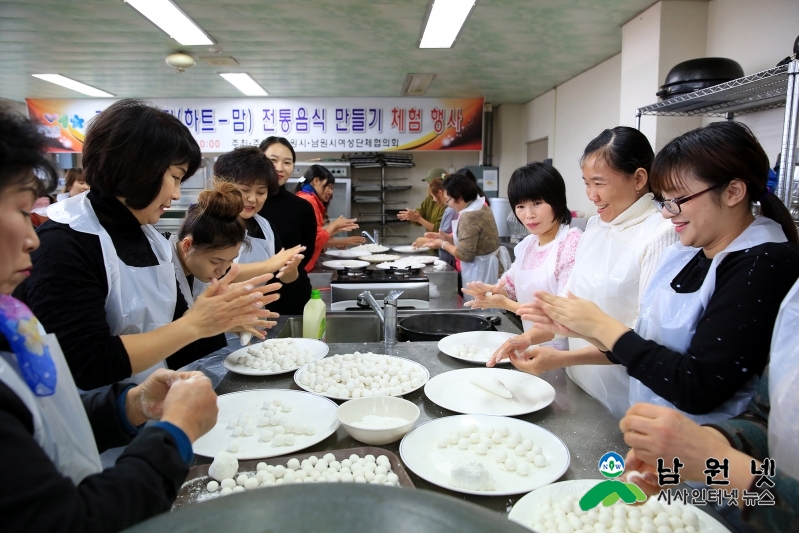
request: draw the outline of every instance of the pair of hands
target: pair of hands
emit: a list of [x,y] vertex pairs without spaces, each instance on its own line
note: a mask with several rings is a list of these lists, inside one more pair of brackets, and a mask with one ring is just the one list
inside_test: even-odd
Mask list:
[[305,252],[306,246],[299,245],[289,249],[284,249],[277,253],[274,256],[282,266],[278,270],[275,277],[281,279],[284,277],[289,277],[296,272],[304,256],[301,252]]
[[512,311],[516,310],[517,304],[506,296],[504,288],[506,284],[506,278],[501,278],[496,285],[491,285],[481,282],[469,282],[462,290],[463,293],[474,297],[474,300],[464,302],[464,306],[476,309],[506,309]]
[[354,236],[350,237],[340,238],[335,239],[335,245],[337,249],[345,249],[350,246],[358,245],[362,244],[366,242],[365,238],[361,236]]
[[422,219],[422,217],[418,210],[414,209],[407,208],[406,210],[401,211],[397,214],[397,218],[401,220],[407,221],[418,222]]
[[539,375],[562,367],[561,351],[547,346],[542,346],[532,343],[529,337],[529,332],[506,340],[487,362],[486,367],[493,367],[508,358],[513,366],[522,371],[535,375]]
[[326,228],[330,235],[343,231],[350,231],[359,228],[356,218],[351,219],[347,219],[340,215],[338,218],[330,222]]
[[233,283],[240,267],[234,263],[224,277],[219,280],[212,279],[210,285],[195,301],[193,305],[182,317],[196,338],[206,338],[228,331],[240,331],[247,332],[261,339],[265,338],[260,329],[274,326],[276,322],[269,321],[268,318],[277,318],[278,314],[269,311],[264,307],[280,298],[278,294],[272,294],[281,287],[280,283],[264,284],[274,278],[273,274],[264,274],[243,282]]
[[438,231],[440,232],[426,232],[423,238],[419,238],[414,244],[415,247],[425,247],[433,249],[440,249],[447,243],[452,243],[452,236],[453,235]]
[[201,372],[178,372],[161,368],[152,373],[144,382],[128,390],[125,400],[128,419],[132,425],[138,426],[149,420],[159,420],[169,422],[183,430],[192,443],[210,430],[216,423],[218,414],[217,399],[210,380]]

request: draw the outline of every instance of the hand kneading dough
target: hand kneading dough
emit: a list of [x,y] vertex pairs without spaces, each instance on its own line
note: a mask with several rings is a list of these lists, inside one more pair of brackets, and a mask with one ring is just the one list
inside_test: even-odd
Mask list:
[[510,390],[507,389],[503,383],[496,379],[488,376],[479,375],[475,375],[470,378],[470,383],[489,392],[506,399],[511,399],[513,395]]
[[454,465],[451,472],[451,481],[454,486],[468,490],[481,491],[490,490],[493,486],[493,480],[490,474],[480,462],[472,460],[467,461]]
[[225,479],[234,477],[238,470],[238,461],[233,454],[224,451],[216,454],[208,472],[210,477],[220,482]]

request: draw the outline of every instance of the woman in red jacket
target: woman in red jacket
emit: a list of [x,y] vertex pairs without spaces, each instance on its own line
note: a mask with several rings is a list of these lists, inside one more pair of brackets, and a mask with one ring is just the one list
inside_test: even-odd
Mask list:
[[331,236],[341,231],[349,231],[358,228],[357,219],[347,219],[342,216],[325,226],[324,223],[325,219],[326,207],[332,197],[335,179],[328,169],[320,165],[311,165],[296,186],[295,194],[311,203],[316,217],[317,226],[314,253],[311,259],[304,268],[309,272],[313,269],[322,249],[337,246],[345,246],[363,243],[364,239],[359,236],[331,239]]

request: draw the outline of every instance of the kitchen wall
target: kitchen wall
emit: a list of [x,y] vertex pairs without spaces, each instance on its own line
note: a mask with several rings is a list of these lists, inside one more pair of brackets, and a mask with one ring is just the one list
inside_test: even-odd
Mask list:
[[[504,135],[503,143],[514,142],[521,146],[531,141],[548,138],[550,158],[565,178],[570,208],[591,214],[595,210],[584,194],[578,162],[585,145],[603,129],[621,124],[634,126],[635,108],[658,101],[655,93],[673,64],[695,57],[729,57],[739,62],[747,75],[770,68],[789,53],[799,30],[799,2],[791,0],[664,0],[648,8],[622,27],[622,52],[523,105],[523,128],[517,139]],[[783,108],[735,117],[752,128],[764,146],[773,164],[780,149],[784,112]],[[674,137],[695,127],[708,123],[711,119],[663,117],[642,117],[642,129],[657,150]],[[500,175],[506,178],[506,169],[500,168]],[[505,152],[505,147],[495,150]]]

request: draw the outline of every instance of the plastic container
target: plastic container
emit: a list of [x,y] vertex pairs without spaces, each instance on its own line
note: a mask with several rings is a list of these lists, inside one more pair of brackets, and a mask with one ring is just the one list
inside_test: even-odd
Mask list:
[[315,289],[311,293],[311,299],[305,304],[303,315],[303,338],[315,339],[325,341],[326,319],[326,305],[321,299],[321,295],[319,290]]

